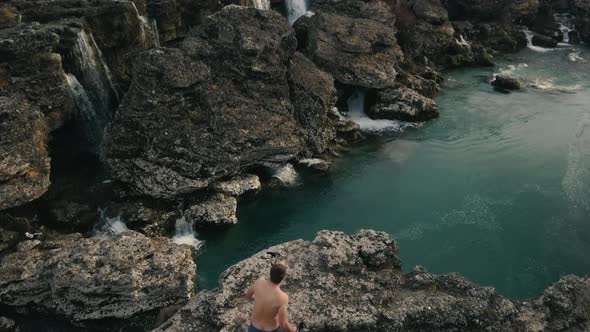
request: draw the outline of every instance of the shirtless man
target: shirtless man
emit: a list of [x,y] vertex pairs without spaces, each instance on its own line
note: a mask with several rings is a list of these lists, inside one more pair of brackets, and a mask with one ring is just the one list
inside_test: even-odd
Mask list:
[[254,282],[248,289],[245,294],[246,298],[250,300],[254,300],[254,307],[251,316],[251,320],[248,332],[297,332],[297,327],[289,323],[287,310],[288,302],[288,295],[280,289],[280,285],[286,275],[287,267],[282,264],[273,264],[270,271],[270,279],[268,280],[261,278]]

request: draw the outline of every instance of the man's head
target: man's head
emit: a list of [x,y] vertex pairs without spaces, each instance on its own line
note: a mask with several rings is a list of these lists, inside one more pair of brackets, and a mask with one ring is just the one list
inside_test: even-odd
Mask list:
[[270,280],[275,284],[280,284],[286,276],[287,268],[284,264],[280,263],[276,263],[271,266],[270,273]]

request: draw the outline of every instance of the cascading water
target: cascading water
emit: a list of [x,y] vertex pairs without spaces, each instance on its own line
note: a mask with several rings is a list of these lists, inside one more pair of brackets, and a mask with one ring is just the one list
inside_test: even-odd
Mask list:
[[175,244],[184,244],[192,246],[196,249],[200,249],[203,245],[203,241],[197,240],[197,235],[193,228],[192,224],[187,221],[184,215],[180,215],[182,216],[176,220],[175,228],[176,232],[172,240]]
[[460,45],[468,48],[471,49],[471,45],[466,41],[462,35],[459,35],[459,39],[455,39],[458,45]]
[[291,25],[300,17],[306,14],[308,8],[308,4],[307,0],[286,0],[285,2],[287,11],[287,15],[289,24]]
[[161,46],[160,42],[158,29],[157,24],[157,22],[154,18],[151,22],[152,33],[153,37],[153,43],[154,47],[158,48]]
[[358,89],[347,99],[348,109],[347,117],[359,125],[361,130],[370,131],[402,131],[408,128],[413,128],[421,126],[423,123],[414,123],[392,120],[374,120],[368,117],[364,112],[365,106],[365,101],[366,91]]
[[555,20],[559,25],[559,29],[563,36],[563,44],[568,45],[570,44],[570,37],[569,33],[576,28],[569,14],[556,14],[555,16]]
[[68,61],[68,68],[71,73],[67,77],[70,87],[78,108],[78,119],[82,122],[80,127],[85,129],[92,128],[89,132],[84,132],[84,136],[93,144],[99,144],[102,140],[102,136],[103,130],[112,119],[113,113],[118,104],[118,97],[111,76],[110,71],[104,59],[91,34],[87,34],[83,29],[78,34],[73,46],[67,55]]
[[93,233],[96,236],[113,236],[124,232],[129,230],[126,225],[122,220],[120,216],[114,217],[110,217],[106,216],[106,211],[99,208],[99,219],[98,223],[94,226]]
[[[148,39],[147,35],[150,30],[150,25],[147,20],[145,16],[141,15],[134,2],[133,1],[131,2],[134,12],[138,19],[139,23],[140,33],[140,37],[144,45],[148,45]],[[153,30],[151,33],[155,33]]]
[[532,40],[534,36],[534,34],[532,31],[528,30],[524,30],[525,36],[526,34],[527,46],[528,48],[534,51],[542,53],[550,51],[554,50],[537,46],[533,45]]
[[270,0],[253,0],[253,4],[255,8],[262,10],[270,10]]

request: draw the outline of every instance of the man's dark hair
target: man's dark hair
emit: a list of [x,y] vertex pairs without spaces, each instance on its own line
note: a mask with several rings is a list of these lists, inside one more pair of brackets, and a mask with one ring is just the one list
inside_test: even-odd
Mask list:
[[284,264],[278,263],[271,265],[270,274],[270,280],[275,284],[279,284],[285,277],[286,276],[287,268]]

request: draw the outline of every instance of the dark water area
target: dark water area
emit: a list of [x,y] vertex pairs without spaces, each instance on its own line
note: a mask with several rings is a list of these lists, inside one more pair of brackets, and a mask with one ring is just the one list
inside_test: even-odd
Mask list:
[[[442,116],[418,129],[382,132],[336,161],[332,174],[303,176],[301,185],[288,190],[264,191],[255,198],[240,203],[237,225],[222,232],[200,233],[199,238],[206,241],[204,253],[197,259],[200,288],[214,288],[220,273],[233,264],[273,245],[296,239],[312,239],[317,231],[327,229],[352,233],[363,228],[385,231],[398,240],[403,267],[407,271],[419,264],[436,273],[459,272],[474,282],[496,288],[501,294],[513,298],[537,297],[543,289],[564,274],[590,274],[590,84],[590,51],[586,48],[564,48],[545,52],[528,49],[500,60],[497,68],[467,68],[447,72],[443,92],[437,99]],[[503,94],[493,90],[489,82],[495,72],[521,79],[527,86],[526,91]]]

